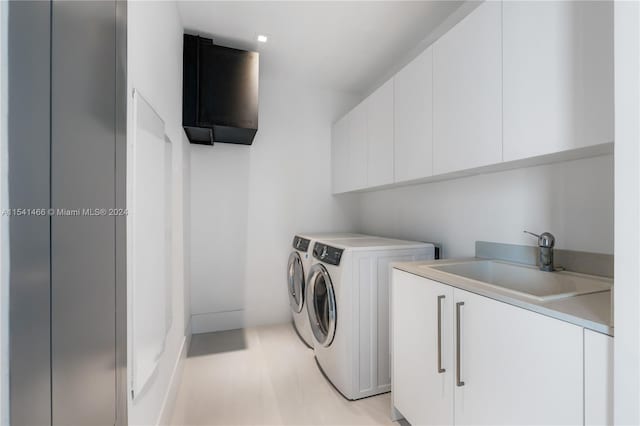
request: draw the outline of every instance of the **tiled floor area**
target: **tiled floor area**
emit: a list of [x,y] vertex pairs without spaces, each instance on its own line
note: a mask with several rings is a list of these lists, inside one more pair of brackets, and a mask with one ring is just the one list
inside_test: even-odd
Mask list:
[[193,336],[172,420],[172,425],[395,425],[390,419],[390,393],[355,401],[347,401],[329,383],[316,366],[312,351],[302,344],[291,325],[272,326],[197,335]]

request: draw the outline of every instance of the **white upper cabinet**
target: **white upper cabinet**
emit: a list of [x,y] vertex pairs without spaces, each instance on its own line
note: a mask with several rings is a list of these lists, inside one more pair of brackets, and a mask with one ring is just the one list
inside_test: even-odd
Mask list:
[[368,151],[367,170],[367,186],[371,187],[376,186],[393,183],[394,173],[394,122],[393,118],[394,92],[394,83],[391,79],[383,85],[366,100],[367,122],[367,147]]
[[614,116],[613,75],[613,2],[568,1],[514,2],[503,2],[504,108],[504,160],[508,161],[563,151],[613,141]]
[[394,78],[395,100],[394,112],[395,140],[394,154],[395,170],[395,182],[407,181],[431,176],[433,171],[432,151],[433,147],[433,50],[430,46],[419,56],[401,70]]
[[332,164],[332,193],[342,193],[364,188],[367,184],[367,127],[365,104],[360,104],[333,125],[331,158]]
[[[614,137],[613,54],[613,2],[607,1],[485,1],[334,126],[333,163],[334,193],[345,192],[410,181],[428,181],[430,177],[456,172],[455,176],[477,173],[479,167],[496,165],[508,161],[531,159],[527,164],[542,164],[566,157],[558,154],[575,150],[576,158],[599,154],[611,148]],[[598,145],[595,149],[579,149]]]
[[332,189],[333,193],[341,193],[347,191],[348,157],[349,148],[348,147],[348,135],[349,131],[348,116],[345,116],[334,124],[332,132],[331,158],[332,180]]
[[348,121],[349,127],[347,147],[348,145],[348,165],[346,173],[346,191],[362,189],[367,186],[367,128],[366,103],[361,103],[348,114]]
[[502,162],[502,62],[501,3],[488,1],[480,5],[434,44],[434,106],[433,171],[435,175]]

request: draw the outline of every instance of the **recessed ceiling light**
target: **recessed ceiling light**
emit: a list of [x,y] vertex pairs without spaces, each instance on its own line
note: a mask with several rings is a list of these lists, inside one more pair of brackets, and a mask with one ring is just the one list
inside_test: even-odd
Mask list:
[[257,41],[262,43],[266,43],[268,39],[267,36],[263,35],[258,35],[257,37]]

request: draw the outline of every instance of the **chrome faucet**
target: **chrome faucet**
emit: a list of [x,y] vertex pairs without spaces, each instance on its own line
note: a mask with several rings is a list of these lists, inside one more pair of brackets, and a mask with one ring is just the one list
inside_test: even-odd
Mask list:
[[555,238],[550,232],[545,232],[539,235],[525,230],[524,233],[529,234],[538,238],[539,256],[538,254],[539,265],[539,269],[542,271],[552,272],[555,270],[554,265],[553,248],[555,244]]

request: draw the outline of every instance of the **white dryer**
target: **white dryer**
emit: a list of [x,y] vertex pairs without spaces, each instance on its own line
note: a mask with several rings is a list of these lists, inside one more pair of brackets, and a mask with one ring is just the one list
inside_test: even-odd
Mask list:
[[311,240],[300,235],[295,235],[293,241],[293,251],[290,253],[287,266],[287,287],[294,328],[301,339],[306,345],[312,348],[313,342],[308,318],[304,304],[305,300],[305,293],[306,273],[308,272],[311,261],[310,253],[311,249]]
[[390,391],[389,300],[389,286],[392,262],[434,259],[436,250],[433,244],[428,243],[369,237],[315,242],[312,251],[312,265],[307,277],[307,309],[314,342],[314,353],[319,367],[330,382],[349,400],[353,400]]
[[287,267],[287,285],[290,305],[292,313],[293,324],[297,333],[306,345],[312,348],[314,343],[305,304],[306,275],[309,270],[311,262],[311,252],[314,241],[320,238],[327,241],[331,241],[335,239],[354,238],[366,237],[362,234],[350,233],[315,233],[313,234],[298,234],[294,236],[293,243],[293,249],[289,256]]

